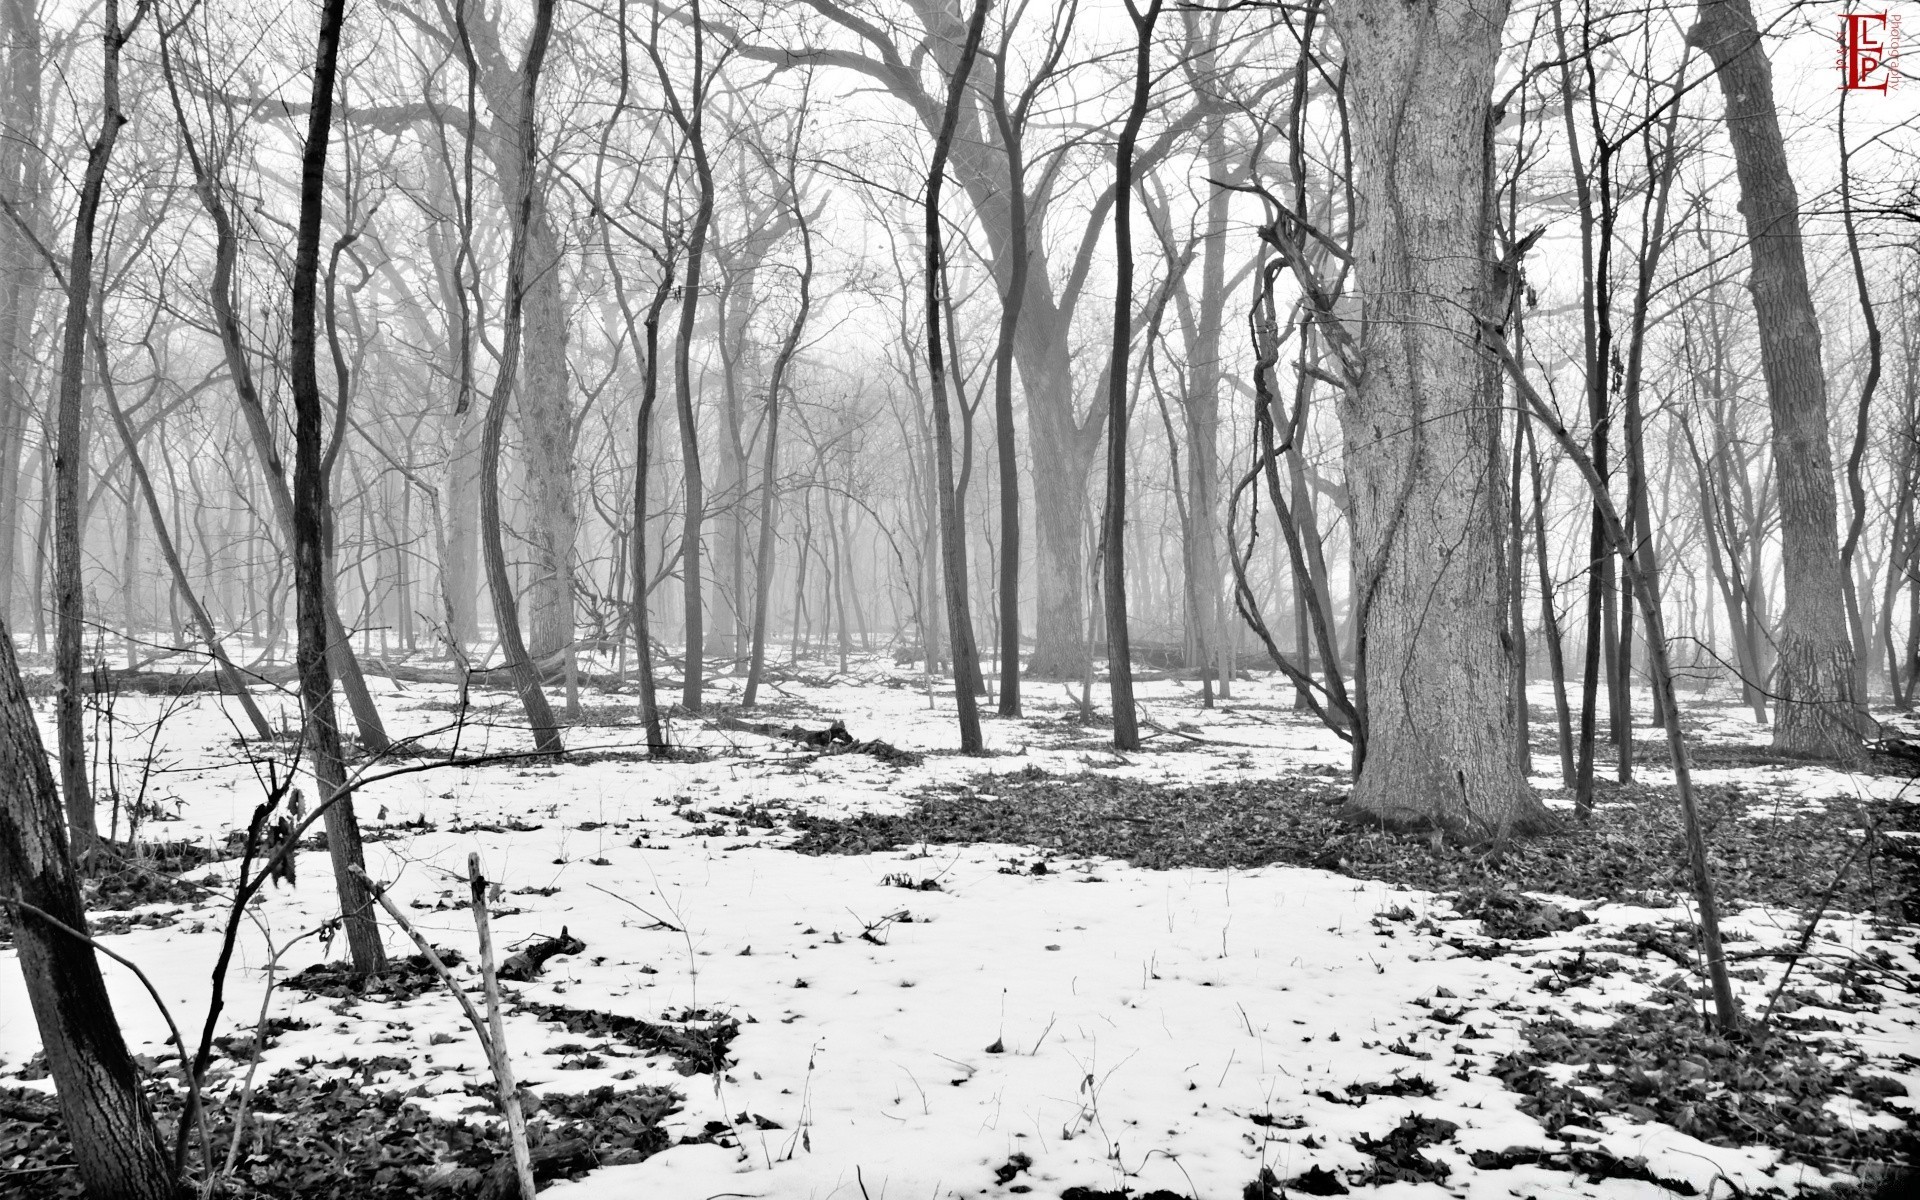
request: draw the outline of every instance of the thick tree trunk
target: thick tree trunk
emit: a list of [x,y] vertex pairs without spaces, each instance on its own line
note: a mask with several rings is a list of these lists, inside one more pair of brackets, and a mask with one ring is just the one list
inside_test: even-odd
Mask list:
[[1553,823],[1520,771],[1507,689],[1509,660],[1501,638],[1507,567],[1501,540],[1506,503],[1500,430],[1501,384],[1496,364],[1478,348],[1480,319],[1498,320],[1507,307],[1491,259],[1490,96],[1506,5],[1429,0],[1412,10],[1394,0],[1350,0],[1334,10],[1347,55],[1356,193],[1361,199],[1354,243],[1362,308],[1359,387],[1341,398],[1368,730],[1367,753],[1346,811],[1354,818],[1478,839],[1541,830]]
[[539,0],[522,70],[515,139],[519,162],[513,174],[522,186],[510,203],[510,244],[499,368],[487,406],[481,448],[481,533],[489,586],[501,647],[539,752],[557,754],[565,749],[539,674],[521,633],[517,599],[509,577],[500,512],[499,464],[508,397],[514,394],[524,332],[528,274],[537,265],[529,258],[535,195],[533,165],[537,158],[535,108],[538,80],[548,44],[554,0]]
[[1733,148],[1751,261],[1748,285],[1753,298],[1772,422],[1772,448],[1779,493],[1785,602],[1773,689],[1777,699],[1774,746],[1854,762],[1863,758],[1862,738],[1872,731],[1863,698],[1854,691],[1854,657],[1844,605],[1826,385],[1822,367],[1819,323],[1810,294],[1801,237],[1797,196],[1775,105],[1771,71],[1748,0],[1701,0],[1689,40],[1705,49],[1716,67],[1725,99],[1727,132]]
[[1065,324],[1050,295],[1040,296],[1029,286],[1016,343],[1016,355],[1027,400],[1031,454],[1047,468],[1034,472],[1035,516],[1035,645],[1026,670],[1031,678],[1048,680],[1075,679],[1083,673],[1088,653],[1085,536],[1091,449],[1098,443],[1084,437],[1072,420],[1073,384]]
[[534,169],[511,132],[530,127],[521,72],[509,65],[495,21],[479,20],[468,23],[479,69],[478,84],[504,135],[488,143],[507,205],[518,206],[526,195],[533,198],[525,217],[522,313],[522,361],[514,401],[519,422],[521,459],[527,490],[527,545],[532,554],[531,579],[526,591],[529,653],[542,662],[562,655],[564,668],[572,665],[574,634],[574,554],[579,522],[572,483],[573,423],[567,352],[569,326],[560,240],[538,182],[525,176]]
[[53,782],[29,701],[22,687],[10,631],[0,622],[0,899],[12,912],[20,968],[59,1099],[64,1127],[75,1148],[75,1161],[89,1196],[104,1200],[169,1200],[184,1193],[175,1181],[158,1128],[140,1090],[138,1073],[123,1039],[92,946],[18,905],[29,905],[73,930],[85,931],[86,919]]

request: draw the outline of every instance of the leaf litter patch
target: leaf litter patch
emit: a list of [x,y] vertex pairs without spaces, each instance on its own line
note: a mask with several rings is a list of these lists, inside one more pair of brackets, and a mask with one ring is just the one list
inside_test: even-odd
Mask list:
[[[1525,1097],[1520,1107],[1554,1134],[1568,1126],[1599,1129],[1601,1118],[1614,1117],[1638,1123],[1660,1122],[1708,1144],[1727,1147],[1765,1145],[1789,1160],[1872,1179],[1879,1173],[1913,1165],[1920,1150],[1920,1113],[1889,1101],[1906,1098],[1905,1086],[1885,1076],[1868,1074],[1863,1064],[1830,1040],[1757,1026],[1729,1037],[1705,1030],[1691,996],[1669,994],[1669,1004],[1623,1007],[1614,1021],[1596,1028],[1553,1015],[1520,1027],[1529,1052],[1505,1055],[1493,1067],[1494,1076]],[[1834,1101],[1842,1096],[1874,1120],[1868,1123],[1836,1111]],[[1578,1068],[1565,1083],[1540,1067],[1543,1062]]]
[[[1310,774],[1182,787],[1091,772],[1054,776],[1032,769],[923,790],[904,813],[864,813],[842,818],[795,813],[796,852],[858,854],[927,843],[1010,843],[1075,855],[1109,857],[1152,869],[1203,867],[1244,869],[1268,865],[1315,867],[1437,892],[1493,887],[1666,908],[1691,889],[1682,826],[1674,789],[1641,785],[1609,786],[1589,825],[1568,822],[1558,833],[1517,841],[1502,855],[1404,837],[1342,820],[1347,788],[1340,780]],[[1920,840],[1888,835],[1920,832],[1920,804],[1839,798],[1824,801],[1818,811],[1782,810],[1769,798],[1727,784],[1700,789],[1701,811],[1723,900],[1789,908],[1873,913],[1903,921],[1920,915]]]
[[[223,1177],[219,1195],[238,1198],[298,1197],[302,1200],[409,1200],[424,1195],[490,1199],[515,1193],[507,1135],[490,1102],[476,1104],[481,1120],[448,1119],[432,1115],[413,1101],[426,1093],[368,1089],[357,1076],[319,1078],[305,1070],[281,1072],[255,1083],[245,1126],[239,1136],[233,1174]],[[522,1095],[529,1112],[527,1132],[537,1184],[580,1177],[596,1167],[642,1162],[672,1144],[661,1124],[681,1108],[681,1097],[668,1088],[645,1086],[622,1090],[609,1086],[578,1094]],[[51,1096],[25,1088],[0,1088],[0,1175],[11,1174],[4,1194],[24,1200],[79,1200],[84,1196],[69,1143]],[[214,1155],[222,1161],[234,1138],[237,1091],[211,1099],[206,1112]],[[167,1128],[181,1116],[182,1096],[166,1081],[154,1080],[146,1088],[156,1113]]]

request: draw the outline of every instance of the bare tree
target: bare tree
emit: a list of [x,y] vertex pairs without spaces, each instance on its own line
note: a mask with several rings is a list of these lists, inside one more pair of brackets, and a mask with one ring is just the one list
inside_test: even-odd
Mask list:
[[[326,598],[332,576],[326,527],[331,517],[327,471],[323,453],[323,405],[317,370],[319,248],[337,67],[345,0],[324,0],[318,33],[307,132],[301,162],[299,219],[291,287],[290,379],[296,418],[292,521],[299,673],[305,736],[322,803],[331,802],[345,787],[346,779],[327,656],[330,633]],[[373,898],[356,870],[364,871],[364,853],[352,799],[343,797],[327,806],[328,845],[354,969],[368,975],[385,969],[386,960],[377,925]]]
[[1751,264],[1748,281],[1759,329],[1761,356],[1772,420],[1773,456],[1780,501],[1785,603],[1773,689],[1777,697],[1774,743],[1777,748],[1825,754],[1846,762],[1860,762],[1872,722],[1854,685],[1854,654],[1846,617],[1819,321],[1807,280],[1797,195],[1775,104],[1771,69],[1748,0],[1700,0],[1689,40],[1704,49],[1713,61],[1725,99],[1726,129],[1733,148]]
[[974,685],[979,669],[969,604],[965,530],[954,478],[952,429],[941,330],[942,297],[946,283],[940,199],[965,90],[981,41],[990,0],[977,0],[948,83],[943,116],[936,131],[924,202],[924,271],[926,355],[933,420],[938,522],[949,637],[952,649],[956,700],[962,753],[977,754],[984,749]]
[[89,1195],[106,1200],[171,1200],[182,1195],[153,1115],[140,1088],[140,1076],[122,1037],[86,926],[80,888],[48,762],[20,676],[11,634],[0,620],[0,900],[12,918],[20,968],[58,1096],[64,1128],[75,1148],[75,1163]]
[[1481,839],[1544,829],[1553,823],[1519,769],[1506,690],[1509,666],[1502,637],[1507,566],[1501,544],[1505,507],[1499,371],[1478,348],[1478,320],[1505,312],[1504,289],[1491,255],[1490,95],[1506,5],[1439,0],[1411,12],[1389,0],[1359,0],[1333,13],[1347,56],[1346,100],[1351,114],[1357,215],[1354,253],[1363,322],[1351,351],[1366,366],[1341,400],[1368,748],[1347,808],[1357,818]]
[[524,299],[529,267],[529,233],[533,211],[537,149],[536,102],[539,77],[550,39],[555,0],[539,0],[522,70],[515,137],[519,159],[516,177],[522,187],[510,205],[511,247],[509,254],[500,365],[488,403],[482,443],[481,528],[488,580],[503,651],[540,753],[558,754],[565,748],[543,687],[540,671],[528,651],[520,626],[517,600],[508,572],[501,526],[499,463],[508,400],[513,391],[523,335]]
[[1140,741],[1134,701],[1127,604],[1125,553],[1127,494],[1128,382],[1127,365],[1132,333],[1133,250],[1130,238],[1135,147],[1151,96],[1151,37],[1162,8],[1161,0],[1151,0],[1143,10],[1130,0],[1126,7],[1136,38],[1132,98],[1115,150],[1114,215],[1116,277],[1108,374],[1107,417],[1108,447],[1106,501],[1103,513],[1101,547],[1108,647],[1108,666],[1116,750],[1138,750]]

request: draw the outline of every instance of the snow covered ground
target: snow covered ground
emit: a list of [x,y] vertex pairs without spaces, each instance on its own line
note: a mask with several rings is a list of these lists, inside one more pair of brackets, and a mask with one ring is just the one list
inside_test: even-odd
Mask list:
[[[474,956],[464,876],[470,851],[502,889],[493,924],[503,947],[568,929],[587,949],[553,959],[521,999],[655,1019],[696,1008],[742,1021],[726,1072],[688,1075],[513,1009],[506,1034],[523,1085],[538,1093],[653,1082],[684,1092],[674,1138],[728,1125],[723,1135],[549,1189],[556,1200],[649,1196],[888,1200],[1119,1189],[1229,1200],[1268,1168],[1278,1180],[1369,1165],[1355,1138],[1383,1138],[1410,1114],[1455,1122],[1458,1136],[1422,1152],[1452,1167],[1445,1182],[1392,1182],[1358,1190],[1385,1196],[1661,1197],[1661,1185],[1529,1167],[1478,1170],[1467,1156],[1521,1145],[1562,1149],[1488,1068],[1523,1045],[1518,1027],[1549,1012],[1594,1025],[1613,1002],[1645,998],[1672,963],[1544,990],[1557,961],[1683,911],[1584,903],[1592,923],[1483,960],[1447,941],[1481,942],[1478,925],[1430,894],[1308,868],[1146,870],[1008,845],[930,846],[863,855],[810,857],[781,848],[790,837],[711,810],[783,805],[826,815],[902,810],[928,784],[964,782],[991,795],[994,775],[1035,767],[1194,785],[1345,767],[1345,746],[1287,708],[1290,692],[1263,678],[1209,712],[1185,682],[1142,684],[1150,750],[1116,757],[1098,730],[1061,721],[1074,707],[1060,685],[1030,685],[1028,719],[987,721],[988,758],[958,757],[949,696],[928,697],[917,678],[870,660],[828,685],[778,684],[763,722],[816,724],[841,716],[855,735],[930,753],[921,765],[897,768],[860,753],[817,758],[782,740],[677,718],[675,742],[709,752],[704,761],[645,763],[629,697],[594,694],[568,745],[588,762],[427,770],[367,784],[357,799],[369,866],[434,943]],[[473,1109],[483,1058],[448,995],[345,1003],[280,988],[271,1013],[305,1022],[264,1053],[261,1069],[364,1076],[373,1088],[426,1089],[420,1103],[449,1118]],[[259,765],[217,696],[119,699],[116,753],[123,792],[151,760],[146,796],[178,820],[148,821],[143,836],[225,843],[263,796]],[[1829,1179],[1762,1147],[1713,1147],[1661,1124],[1612,1119],[1579,1137],[1706,1194],[1800,1189]],[[335,912],[326,855],[305,852],[296,887],[268,891],[240,941],[221,1029],[240,1033],[255,1025],[273,953]],[[166,924],[103,935],[103,943],[144,966],[191,1041],[204,1018],[222,911],[217,899]],[[1920,1004],[1892,987],[1877,1011],[1833,1013],[1844,1039],[1920,1096]],[[1900,781],[1810,768],[1703,771],[1708,780],[1750,782],[1797,804],[1835,795],[1905,796]],[[452,688],[375,681],[391,732],[449,749]],[[39,1048],[12,950],[0,951],[0,1083]],[[133,977],[107,963],[117,1011],[137,1054],[165,1058],[166,1025]],[[507,692],[487,692],[457,737],[463,755],[525,748]],[[1835,916],[1820,927],[1821,945],[1856,953],[1879,944],[1914,981],[1913,933],[1875,943],[1871,921]],[[1751,907],[1728,918],[1745,947],[1792,945],[1798,914]],[[1713,712],[1716,739],[1758,741],[1764,732],[1727,707]],[[1778,978],[1779,962],[1758,959],[1740,993],[1757,1008]],[[311,936],[281,956],[280,977],[327,957]],[[404,956],[414,947],[383,917],[389,950]],[[734,700],[737,682],[720,679],[712,699]],[[231,860],[193,874],[230,879]]]

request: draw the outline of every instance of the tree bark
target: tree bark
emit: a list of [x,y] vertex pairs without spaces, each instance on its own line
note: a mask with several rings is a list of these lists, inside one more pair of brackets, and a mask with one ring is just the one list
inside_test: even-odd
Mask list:
[[57,1092],[63,1120],[87,1194],[100,1200],[168,1200],[181,1195],[153,1115],[140,1090],[139,1076],[119,1029],[93,947],[19,906],[28,904],[74,930],[86,930],[86,919],[52,777],[19,672],[10,631],[0,621],[0,902],[11,910],[21,972]]
[[1136,35],[1133,96],[1116,145],[1113,223],[1116,259],[1115,295],[1112,314],[1106,422],[1108,439],[1106,500],[1102,516],[1102,559],[1110,690],[1116,750],[1129,751],[1139,749],[1138,721],[1133,694],[1125,562],[1125,521],[1127,504],[1128,382],[1127,367],[1131,337],[1133,270],[1131,219],[1135,144],[1151,97],[1151,37],[1161,11],[1161,0],[1151,0],[1142,12],[1128,0],[1128,10]]
[[[768,619],[767,610],[773,584],[775,527],[778,513],[777,479],[781,409],[780,392],[811,312],[814,261],[811,231],[791,159],[785,181],[801,240],[802,262],[798,278],[798,309],[774,361],[768,379],[757,543],[755,557],[755,587],[752,611],[750,661],[741,707],[751,709],[757,701],[757,691],[764,671]],[[797,155],[799,134],[796,130],[794,151]]]
[[563,670],[571,667],[574,654],[574,556],[579,522],[573,486],[573,417],[567,353],[569,325],[561,240],[534,172],[537,160],[524,152],[514,131],[531,127],[532,114],[522,113],[524,81],[503,52],[498,21],[478,20],[467,26],[475,56],[478,86],[504,134],[489,145],[502,193],[510,209],[532,197],[525,219],[520,383],[514,394],[527,492],[527,544],[532,553],[532,573],[526,591],[529,652],[543,664],[558,658]]
[[1000,531],[998,595],[999,637],[999,688],[997,711],[1003,717],[1021,716],[1020,608],[1021,544],[1019,473],[1012,392],[1016,341],[1029,267],[1024,143],[1018,133],[1034,94],[1031,89],[1022,93],[1017,110],[1009,107],[1006,91],[1006,66],[1013,23],[1008,21],[999,56],[994,61],[995,82],[992,97],[995,121],[1007,162],[1008,198],[1007,244],[1001,255],[1006,276],[995,353],[994,403]]
[[481,532],[488,579],[502,650],[533,733],[536,750],[544,754],[561,754],[565,747],[543,688],[540,672],[530,656],[520,626],[517,601],[508,572],[500,513],[499,466],[507,403],[513,393],[523,337],[524,312],[534,191],[537,83],[549,41],[554,0],[539,0],[522,70],[516,139],[520,165],[514,175],[522,185],[510,206],[511,233],[500,366],[487,407],[482,443]]
[[960,54],[949,80],[944,116],[936,133],[924,204],[926,350],[934,429],[935,482],[942,572],[962,753],[979,754],[984,748],[973,681],[980,675],[970,613],[965,532],[954,480],[952,431],[941,332],[941,298],[945,280],[940,211],[940,198],[964,91],[977,53],[990,0],[977,0]]
[[[1182,406],[1187,436],[1186,489],[1191,532],[1185,547],[1184,564],[1190,601],[1190,665],[1212,675],[1218,698],[1231,696],[1233,664],[1226,642],[1231,603],[1222,585],[1227,573],[1220,515],[1219,398],[1222,381],[1221,343],[1228,295],[1226,272],[1231,193],[1217,185],[1209,190],[1200,256],[1201,278],[1194,325],[1188,349],[1187,385]],[[1219,104],[1215,43],[1221,16],[1189,9],[1182,12],[1187,50],[1192,59],[1193,87],[1215,91],[1198,99]],[[1229,179],[1233,170],[1225,116],[1208,116],[1201,137],[1211,179]]]
[[20,515],[21,452],[30,418],[30,389],[22,383],[29,375],[34,319],[45,268],[30,235],[44,202],[45,157],[34,148],[41,146],[41,94],[43,78],[43,49],[39,11],[35,0],[0,0],[0,42],[5,48],[4,90],[0,93],[0,195],[9,201],[0,216],[0,617],[12,617]]
[[1726,126],[1734,153],[1751,263],[1748,284],[1753,300],[1772,423],[1772,449],[1779,494],[1785,600],[1774,681],[1777,704],[1773,743],[1776,748],[1826,755],[1844,762],[1861,762],[1872,721],[1854,687],[1854,657],[1844,605],[1826,383],[1822,368],[1820,330],[1807,279],[1796,192],[1775,105],[1771,71],[1748,0],[1701,0],[1688,40],[1706,50],[1715,66],[1725,98]]
[[1547,829],[1553,822],[1519,770],[1507,688],[1509,659],[1501,638],[1507,568],[1502,543],[1505,506],[1499,369],[1478,349],[1479,320],[1504,320],[1505,297],[1489,252],[1492,225],[1490,93],[1507,4],[1429,0],[1412,10],[1393,0],[1349,0],[1333,12],[1347,55],[1356,193],[1360,200],[1355,239],[1356,274],[1361,288],[1360,379],[1340,400],[1353,539],[1368,751],[1347,807],[1349,817],[1476,840]]
[[81,560],[84,531],[83,477],[88,456],[83,389],[87,327],[94,284],[94,232],[108,167],[125,115],[120,109],[119,66],[121,47],[146,11],[142,3],[129,27],[122,28],[117,0],[105,0],[102,35],[103,61],[101,127],[90,147],[76,208],[66,273],[67,293],[56,404],[53,470],[56,717],[61,784],[75,859],[83,865],[99,840],[93,799],[88,782],[80,681],[84,620]]
[[[296,419],[292,506],[292,550],[296,597],[297,653],[306,741],[322,804],[343,790],[346,782],[327,654],[331,631],[327,599],[331,575],[326,533],[329,515],[328,474],[323,457],[323,407],[316,362],[320,233],[337,61],[346,0],[326,0],[322,5],[300,185],[300,204],[291,287],[290,383]],[[364,853],[351,797],[343,797],[326,808],[326,832],[353,966],[357,973],[374,974],[386,966],[371,894],[353,869],[364,869]]]

